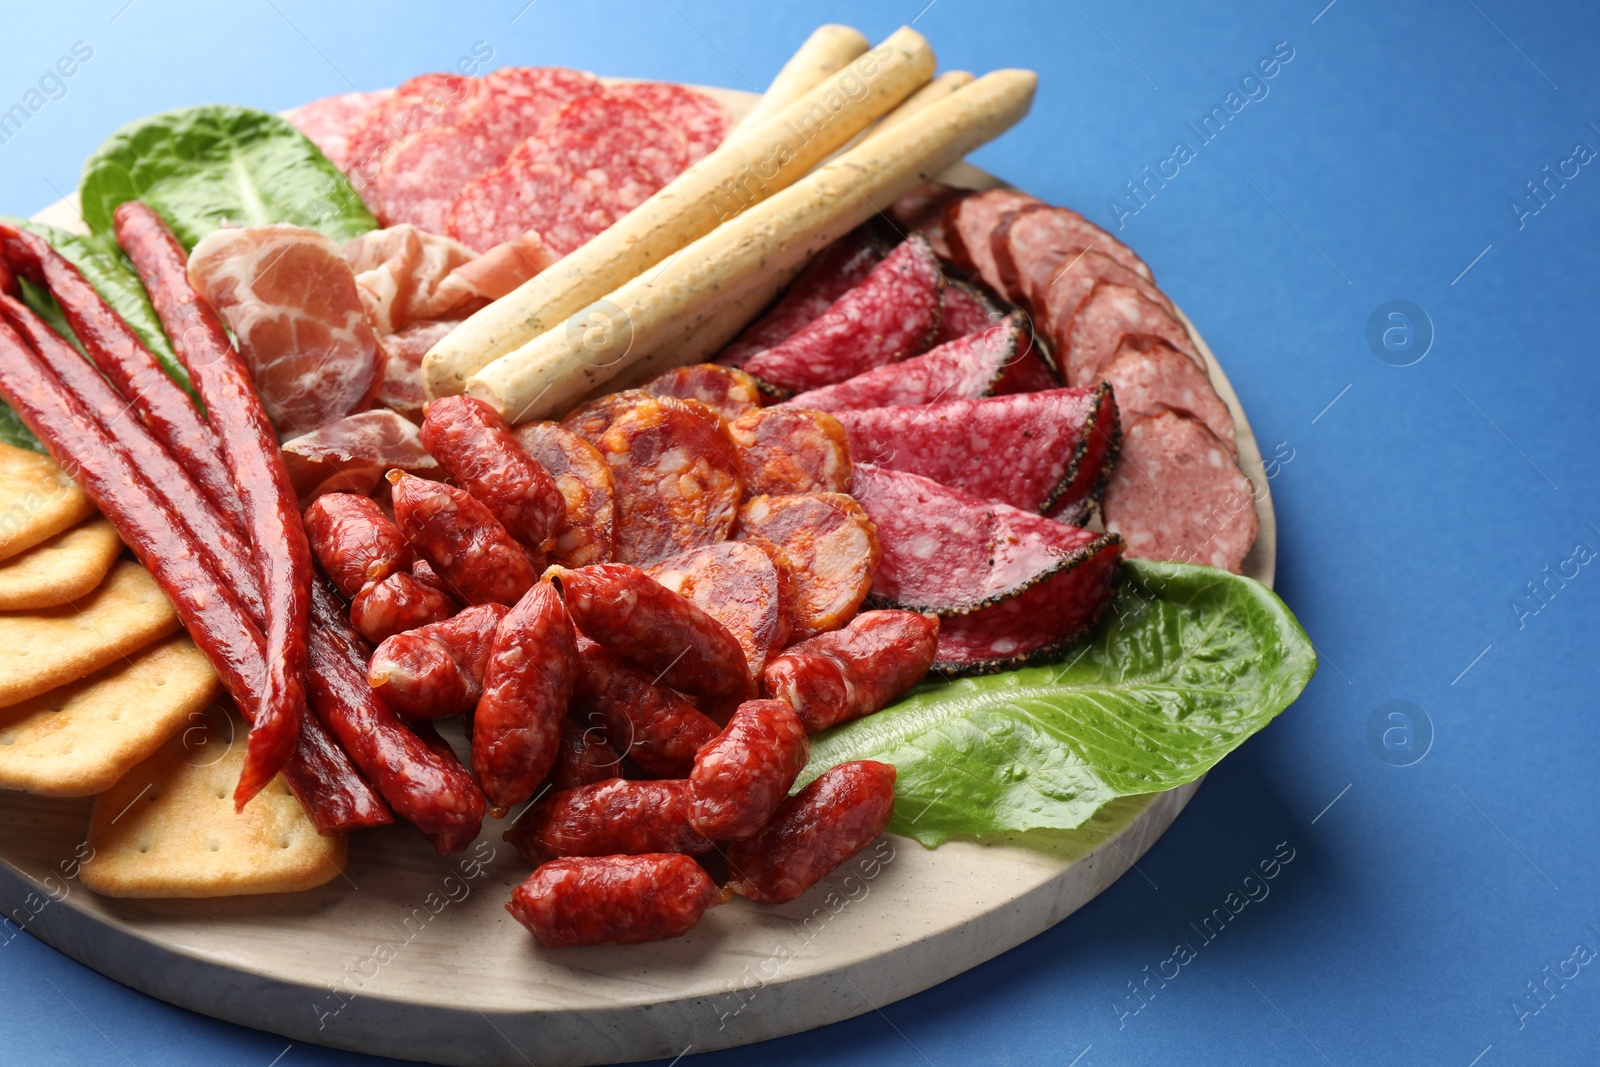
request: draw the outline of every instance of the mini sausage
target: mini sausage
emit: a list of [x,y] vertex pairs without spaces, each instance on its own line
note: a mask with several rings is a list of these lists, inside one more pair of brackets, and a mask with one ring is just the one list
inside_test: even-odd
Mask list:
[[818,635],[791,646],[766,666],[762,681],[764,695],[790,703],[810,734],[878,711],[922,680],[934,660],[939,630],[938,616],[898,610],[877,610],[859,614],[843,629]]
[[516,604],[538,577],[530,557],[486,507],[462,489],[392,470],[386,475],[391,483],[396,522],[417,553],[427,560],[443,581],[469,604],[491,603]]
[[376,648],[367,671],[370,686],[381,690],[391,705],[406,718],[423,719],[453,716],[472,710],[480,697],[487,665],[497,628],[509,610],[500,604],[488,604],[472,607],[444,621],[429,624],[387,638]]
[[553,948],[598,945],[635,944],[678,937],[689,931],[722,895],[710,877],[690,856],[674,853],[657,853],[637,856],[573,857],[547,862],[516,889],[506,909],[543,944]]
[[536,802],[504,836],[524,857],[537,864],[553,858],[570,856],[633,855],[656,852],[706,853],[715,844],[690,826],[686,814],[685,795],[688,784],[685,780],[637,781],[613,778],[593,784],[553,793]]
[[732,841],[754,836],[766,825],[803,768],[809,755],[809,742],[804,727],[794,710],[782,700],[751,700],[740,705],[721,734],[699,750],[689,779],[687,819],[697,831],[716,840]]
[[445,593],[420,581],[411,572],[399,571],[378,582],[368,584],[352,598],[350,613],[351,623],[369,642],[380,643],[397,634],[449,619],[458,611],[458,604]]
[[569,717],[563,724],[560,745],[555,763],[545,783],[549,789],[560,791],[593,784],[623,774],[622,758],[610,744],[605,727]]
[[581,634],[577,637],[578,671],[573,693],[573,713],[591,727],[603,724],[604,734],[613,749],[632,760],[646,775],[659,778],[682,778],[692,770],[696,751],[721,731],[716,723],[671,689],[654,683],[650,674],[619,659],[598,643]]
[[464,396],[449,396],[430,403],[419,434],[424,446],[463,488],[488,507],[505,529],[531,553],[541,553],[544,542],[558,531],[565,518],[565,502],[552,476],[520,446],[503,420],[487,403]]
[[350,493],[330,493],[317,498],[304,511],[303,521],[317,562],[346,599],[354,597],[365,587],[411,567],[414,557],[404,535],[371,498]]

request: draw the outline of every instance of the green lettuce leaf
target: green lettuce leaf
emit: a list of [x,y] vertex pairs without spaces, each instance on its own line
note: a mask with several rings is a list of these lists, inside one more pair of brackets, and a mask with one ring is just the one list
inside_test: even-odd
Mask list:
[[889,829],[933,846],[955,835],[977,836],[1007,831],[1078,828],[1113,799],[1170,789],[1196,780],[1294,701],[1316,670],[1316,656],[1308,638],[1282,601],[1262,584],[1209,567],[1131,560],[1106,618],[1067,662],[934,685],[874,715],[817,735],[800,785],[840,762],[872,758],[897,766],[895,815]]
[[302,134],[283,119],[266,112],[230,105],[205,105],[152,115],[121,127],[86,161],[80,184],[83,217],[94,233],[111,233],[113,210],[123,202],[139,198],[159,212],[190,249],[207,233],[224,225],[253,226],[280,223],[309,227],[341,242],[376,228],[377,223],[343,174]]

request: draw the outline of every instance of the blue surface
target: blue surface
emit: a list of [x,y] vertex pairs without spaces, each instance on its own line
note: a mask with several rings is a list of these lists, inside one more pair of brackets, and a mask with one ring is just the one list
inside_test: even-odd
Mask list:
[[[276,108],[449,66],[484,40],[502,63],[565,63],[599,72],[760,87],[817,22],[848,21],[876,38],[915,16],[948,68],[1034,67],[1042,78],[1033,116],[975,160],[1033,192],[1114,225],[1108,201],[1185,139],[1196,154],[1121,230],[1208,338],[1234,381],[1266,452],[1286,456],[1272,484],[1279,517],[1279,588],[1323,653],[1322,669],[1298,705],[1222,765],[1140,868],[1062,924],[1001,958],[921,995],[807,1035],[705,1057],[704,1063],[1015,1064],[1594,1064],[1600,1057],[1600,968],[1566,963],[1580,944],[1600,952],[1597,702],[1600,584],[1595,288],[1600,279],[1600,165],[1588,164],[1520,223],[1509,203],[1581,143],[1600,151],[1600,9],[1586,4],[1303,2],[1018,4],[988,0],[775,6],[669,0],[370,5],[274,0],[232,5],[113,0],[72,5],[7,5],[0,110],[80,39],[94,56],[0,151],[0,211],[31,213],[73,188],[79,163],[116,124],[149,112],[209,100]],[[378,1061],[297,1044],[174,1009],[105,980],[24,936],[0,946],[1,1064],[352,1064]],[[1283,41],[1294,54],[1209,145],[1186,130]],[[1395,299],[1421,307],[1434,340],[1422,360],[1399,332],[1381,360],[1367,341],[1369,317]],[[1283,841],[1294,858],[1210,943],[1196,930]],[[1387,719],[1390,701],[1410,702],[1409,723]],[[1194,948],[1187,964],[1166,963],[1180,941]]]

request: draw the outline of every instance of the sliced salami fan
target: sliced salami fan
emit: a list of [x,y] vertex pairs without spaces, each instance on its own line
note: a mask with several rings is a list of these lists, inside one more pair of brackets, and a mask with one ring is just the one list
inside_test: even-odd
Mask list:
[[905,241],[871,271],[863,281],[833,303],[825,313],[782,342],[750,358],[744,368],[772,391],[787,394],[840,382],[871,369],[917,355],[928,347],[937,327],[944,278],[925,238],[914,236]]
[[566,255],[608,228],[620,214],[606,186],[562,166],[533,162],[509,162],[469,184],[451,207],[448,222],[449,234],[476,251],[485,252],[499,244],[510,241],[529,230],[537,231],[545,247],[558,257]]
[[1169,412],[1139,419],[1127,428],[1120,459],[1106,491],[1103,507],[1106,528],[1122,536],[1132,557],[1206,564],[1238,573],[1259,531],[1252,484],[1239,468],[1226,446],[1199,421]]
[[963,281],[948,281],[944,292],[939,325],[932,344],[938,346],[983,330],[1005,318],[1006,314],[994,301],[975,287]]
[[1095,388],[1068,388],[1002,397],[942,402],[912,407],[895,407],[836,412],[849,435],[851,453],[857,461],[920,475],[981,498],[1040,514],[1054,508],[1076,515],[1099,486],[1118,435],[1117,409],[1108,385]]
[[1133,288],[1160,305],[1175,318],[1176,312],[1169,299],[1150,281],[1103,253],[1086,249],[1058,268],[1046,287],[1043,301],[1033,304],[1039,326],[1063,351],[1066,347],[1073,316],[1098,283],[1103,281]]
[[616,561],[643,567],[681,551],[727,539],[736,518],[744,487],[735,449],[716,413],[695,401],[646,396],[618,416],[595,444],[615,478],[617,513]]
[[928,479],[863,463],[857,465],[853,493],[877,525],[883,553],[872,595],[873,601],[941,616],[935,668],[960,674],[1000,670],[1059,655],[1091,627],[1109,601],[1123,547],[1116,536],[1096,533],[946,488]]
[[1022,348],[1025,328],[1018,316],[1010,320],[942,344],[923,355],[869,371],[840,383],[796,395],[780,406],[822,411],[835,411],[925,404],[943,400],[976,399],[991,394]]
[[616,525],[615,482],[609,466],[594,445],[553,422],[535,422],[516,427],[513,432],[519,444],[552,476],[565,502],[565,519],[547,548],[551,563],[573,568],[608,562],[613,558]]
[[1070,209],[1046,205],[1024,207],[1003,220],[990,237],[997,275],[1005,287],[1003,291],[1014,300],[1035,308],[1056,272],[1086,250],[1101,252],[1147,280],[1151,279],[1150,269],[1131,249],[1104,230]]
[[973,274],[997,294],[1005,292],[994,261],[990,239],[1006,213],[1042,203],[1037,198],[1010,190],[996,189],[952,201],[946,206],[944,217],[944,227],[953,262]]
[[643,105],[663,117],[683,134],[688,148],[688,161],[693,164],[716,148],[725,138],[732,123],[732,116],[723,105],[706,94],[676,84],[657,82],[634,82],[608,87],[608,95]]
[[1059,388],[1063,383],[1056,369],[1030,329],[1025,326],[1021,331],[1017,357],[1008,364],[995,388],[996,395],[1006,395],[1037,392]]
[[1207,376],[1191,359],[1164,342],[1146,337],[1126,337],[1123,341],[1114,360],[1103,372],[1103,380],[1111,384],[1114,389],[1120,416],[1128,425],[1145,416],[1168,411],[1198,419],[1237,457],[1237,443],[1232,415],[1211,384]]
[[780,549],[797,579],[792,642],[844,626],[854,615],[870,591],[879,562],[879,547],[875,529],[865,510],[852,497],[840,492],[752,498],[741,507],[735,535],[739,540],[770,541]]
[[283,117],[309,138],[340,171],[348,169],[350,136],[362,116],[373,107],[394,95],[395,89],[366,92],[351,92],[322,98],[285,112]]
[[776,407],[749,412],[729,424],[729,433],[736,448],[748,496],[819,492],[847,492],[851,481],[851,450],[846,430],[834,416],[825,412],[791,407]]
[[755,379],[741,370],[717,364],[695,364],[670,370],[644,385],[643,390],[652,395],[696,400],[706,404],[730,422],[761,406],[761,394]]
[[742,366],[752,356],[783,341],[827,311],[832,304],[865,278],[883,257],[884,247],[868,230],[858,228],[833,243],[814,256],[769,312],[750,326],[718,355],[717,362],[736,367]]
[[1138,290],[1125,286],[1100,282],[1074,315],[1063,358],[1068,384],[1084,384],[1096,380],[1115,357],[1124,336],[1148,336],[1160,339],[1187,355],[1203,368],[1203,361],[1196,353],[1185,327],[1162,307]]
[[888,215],[904,232],[920,232],[928,239],[933,250],[941,259],[952,260],[952,252],[945,233],[944,225],[945,211],[951,202],[972,195],[972,191],[934,182],[926,182],[903,196],[890,207]]
[[688,165],[689,153],[685,136],[651,109],[607,91],[568,103],[547,119],[540,129],[513,152],[508,163],[542,163],[556,165],[583,176],[606,192],[619,216],[633,209],[679,174]]
[[761,548],[741,541],[728,541],[689,550],[670,557],[646,569],[647,573],[663,586],[686,597],[726,628],[742,646],[753,681],[758,679],[769,658],[786,643],[790,621],[782,612],[780,578],[775,564]]
[[345,172],[358,191],[365,193],[376,178],[393,145],[421,130],[452,126],[462,119],[483,84],[479,79],[452,74],[424,74],[402,83],[393,94],[365,111],[349,134]]

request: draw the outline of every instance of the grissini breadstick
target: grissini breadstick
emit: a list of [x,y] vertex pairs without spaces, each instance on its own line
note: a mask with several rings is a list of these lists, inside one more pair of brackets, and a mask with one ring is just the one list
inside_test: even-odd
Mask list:
[[733,128],[729,137],[736,137],[754,128],[808,92],[824,79],[840,70],[868,50],[870,42],[858,31],[850,27],[836,24],[819,26],[780,70],[761,99]]
[[932,77],[935,60],[926,40],[912,29],[903,28],[761,124],[722,144],[596,238],[478,313],[439,342],[423,360],[424,385],[430,398],[460,393],[470,374],[559,324],[620,285],[646,271],[732,217],[798,181],[818,163],[916,91]]
[[[1038,77],[1030,71],[1006,70],[985,76],[818,169],[797,184],[751,208],[687,247],[662,268],[637,277],[558,328],[551,330],[473,375],[466,384],[468,393],[491,404],[511,422],[550,417],[620,373],[664,339],[710,318],[745,294],[745,284],[802,261],[914,187],[1021,120],[1030,106]],[[598,317],[608,328],[591,325]]]
[[879,135],[973,82],[975,77],[971,72],[958,70],[943,73],[921,88],[866,132],[863,139]]

